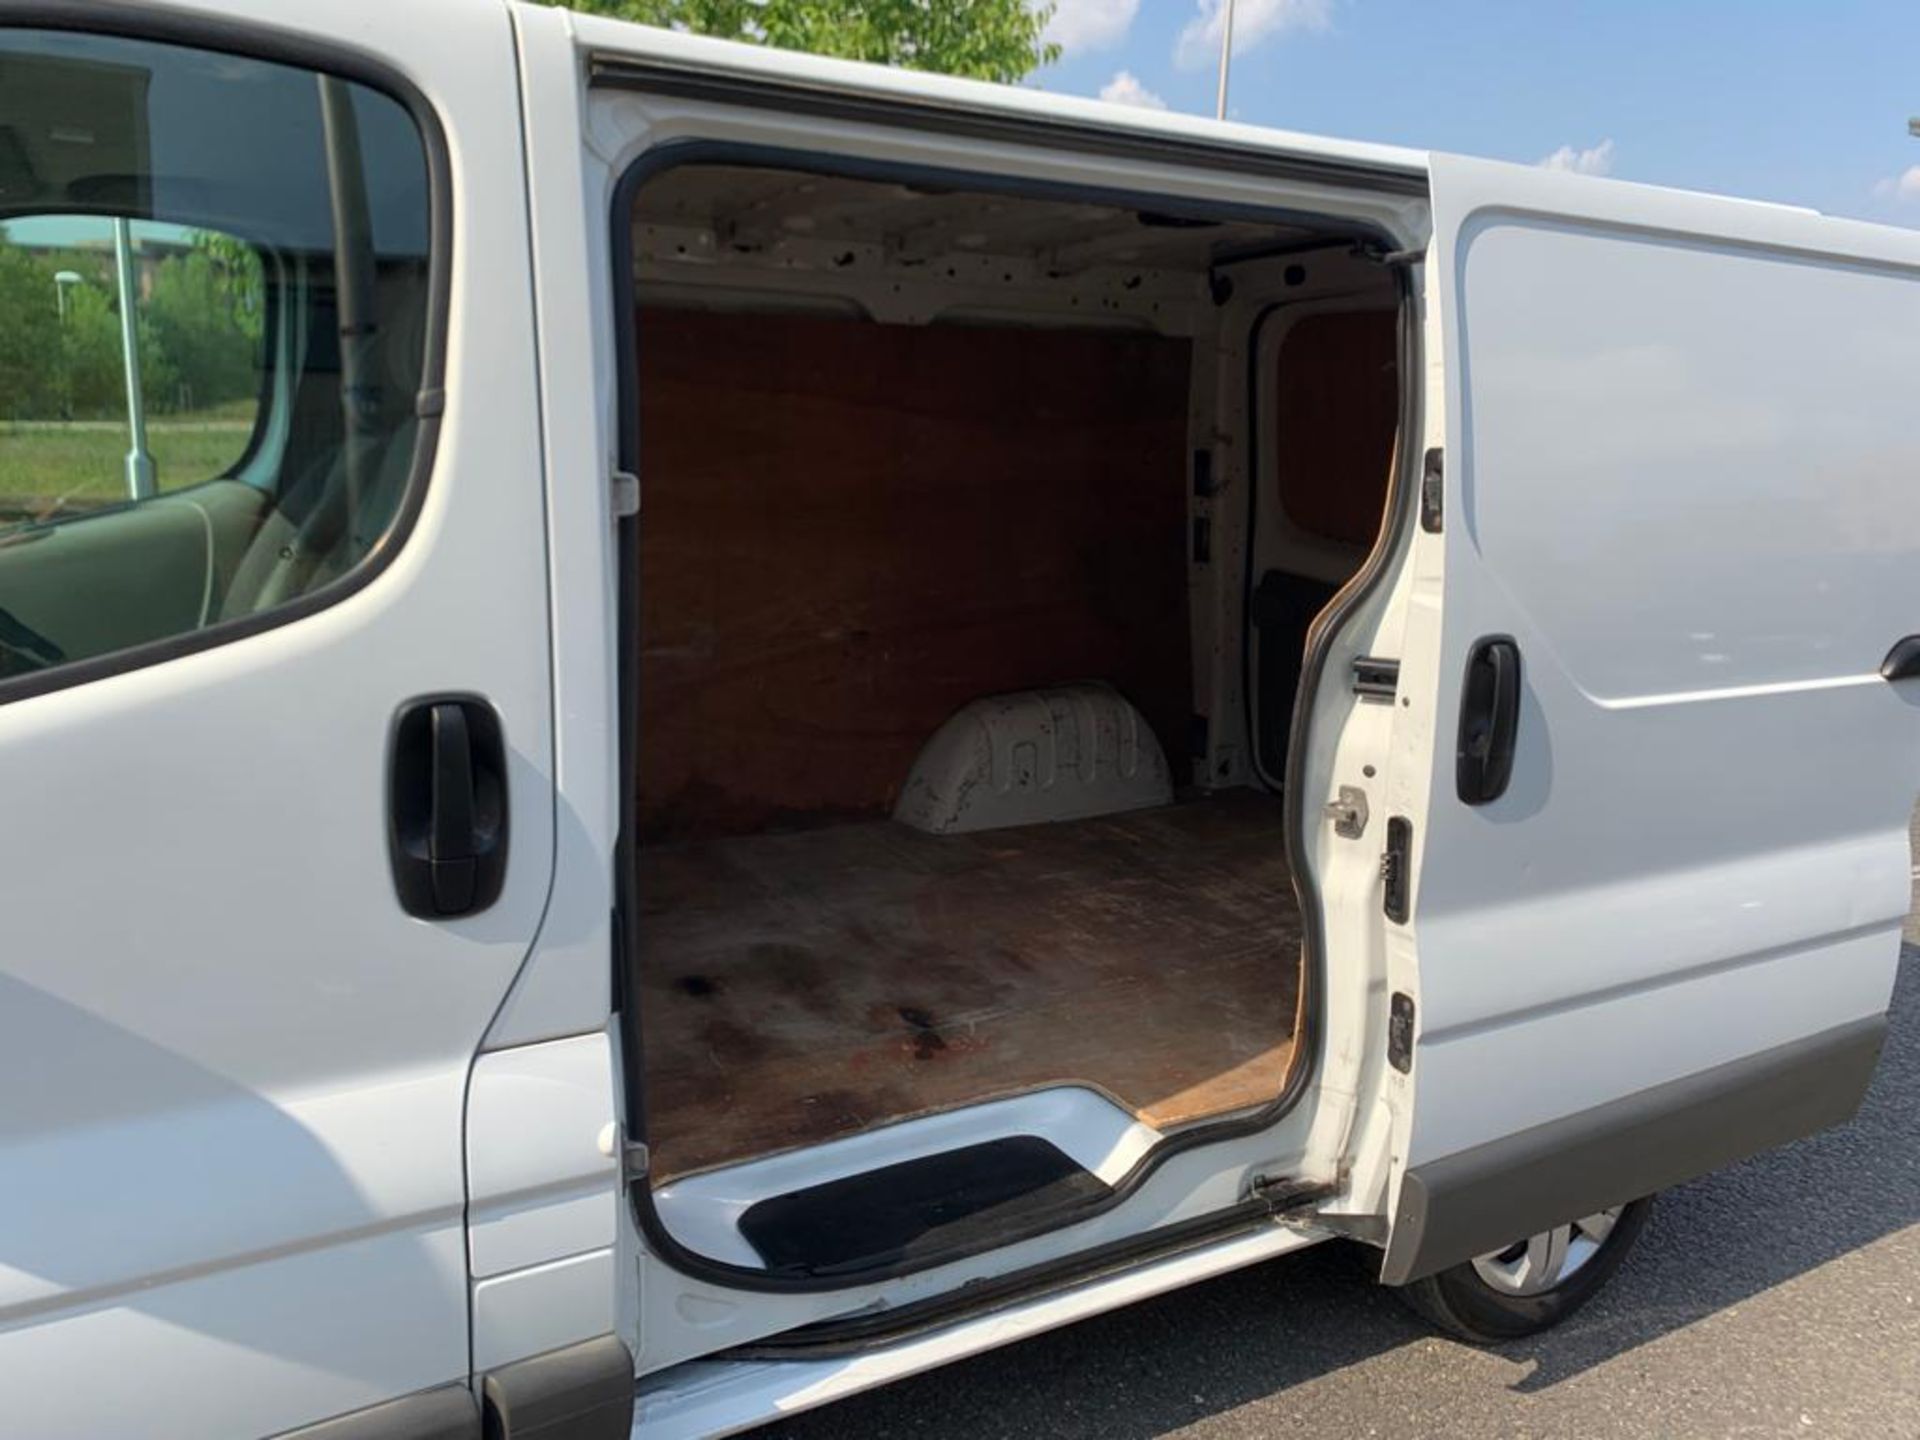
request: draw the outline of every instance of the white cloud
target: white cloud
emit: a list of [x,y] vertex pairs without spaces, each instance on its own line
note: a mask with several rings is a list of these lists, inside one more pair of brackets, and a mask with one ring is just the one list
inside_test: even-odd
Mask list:
[[1162,97],[1150,90],[1130,71],[1122,69],[1100,90],[1099,95],[1102,100],[1114,103],[1152,109],[1166,109],[1166,103]]
[[[1267,39],[1291,30],[1324,30],[1330,25],[1332,0],[1238,0],[1234,11],[1233,50],[1237,56]],[[1176,41],[1175,60],[1182,68],[1197,68],[1217,64],[1224,21],[1224,0],[1194,0],[1197,12],[1186,24]]]
[[1920,165],[1914,165],[1898,175],[1885,178],[1877,182],[1873,188],[1874,195],[1882,199],[1908,201],[1920,201]]
[[1114,46],[1125,38],[1138,11],[1140,0],[1055,0],[1055,8],[1044,32],[1045,40],[1059,44],[1066,54]]
[[1541,168],[1587,175],[1603,176],[1612,173],[1614,158],[1614,141],[1609,137],[1590,147],[1576,150],[1572,145],[1563,145],[1537,163]]

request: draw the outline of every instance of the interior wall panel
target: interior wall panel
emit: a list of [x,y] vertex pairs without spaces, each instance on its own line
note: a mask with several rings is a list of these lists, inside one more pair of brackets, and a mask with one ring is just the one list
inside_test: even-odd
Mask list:
[[1281,508],[1295,525],[1312,536],[1360,547],[1371,547],[1382,523],[1399,412],[1397,311],[1390,309],[1314,313],[1296,322],[1283,339],[1276,368],[1277,400],[1273,475]]
[[1089,678],[1111,681],[1141,709],[1181,772],[1190,710],[1185,473],[1188,343],[1149,335],[951,326],[885,326],[842,318],[643,309],[638,323],[642,487],[639,801],[642,839],[708,836],[887,812],[920,746],[953,711],[977,696]]

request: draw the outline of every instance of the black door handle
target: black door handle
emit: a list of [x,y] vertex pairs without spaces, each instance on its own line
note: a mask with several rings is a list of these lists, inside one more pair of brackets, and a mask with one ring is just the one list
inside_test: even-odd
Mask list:
[[1468,805],[1483,805],[1500,797],[1507,789],[1512,773],[1520,704],[1521,660],[1517,645],[1511,637],[1493,636],[1477,641],[1469,654],[1463,686],[1456,763],[1456,784],[1459,798]]
[[1880,675],[1889,682],[1895,682],[1920,677],[1920,634],[1905,636],[1895,643],[1886,656],[1880,668]]
[[407,913],[436,920],[485,910],[499,896],[505,876],[509,832],[504,744],[498,716],[484,700],[471,695],[424,697],[404,704],[396,718],[391,742],[389,788],[389,850],[397,896]]

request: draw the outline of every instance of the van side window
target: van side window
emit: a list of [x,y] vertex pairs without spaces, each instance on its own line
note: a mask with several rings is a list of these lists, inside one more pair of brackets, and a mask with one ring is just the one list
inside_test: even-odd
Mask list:
[[399,100],[354,81],[260,60],[135,39],[52,31],[0,30],[0,698],[159,658],[306,611],[380,553],[409,507],[429,353],[431,208],[427,151],[417,122]]
[[[231,471],[244,455],[262,410],[260,390],[265,375],[263,257],[251,244],[227,231],[77,214],[28,216],[0,225],[0,316],[9,341],[0,357],[0,389],[8,407],[0,437],[0,522],[46,521],[101,509],[130,497],[129,456],[133,454],[142,490],[175,490]],[[121,255],[126,257],[129,304],[121,303]]]

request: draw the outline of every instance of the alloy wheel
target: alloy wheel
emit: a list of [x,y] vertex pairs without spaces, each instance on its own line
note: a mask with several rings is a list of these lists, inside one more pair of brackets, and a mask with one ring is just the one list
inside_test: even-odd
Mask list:
[[1611,1233],[1625,1207],[1614,1207],[1535,1235],[1502,1249],[1476,1258],[1471,1262],[1478,1276],[1492,1288],[1504,1294],[1519,1296],[1540,1295],[1571,1278],[1594,1259]]

